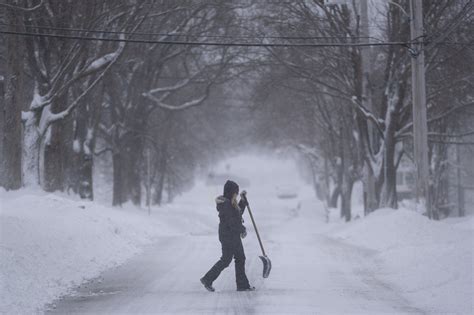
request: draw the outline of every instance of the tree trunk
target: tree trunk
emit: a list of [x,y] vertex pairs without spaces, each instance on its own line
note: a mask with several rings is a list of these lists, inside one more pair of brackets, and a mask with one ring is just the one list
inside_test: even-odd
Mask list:
[[127,190],[129,195],[129,199],[131,200],[134,205],[141,205],[141,181],[140,174],[138,170],[139,166],[135,164],[129,168],[128,169],[128,176],[127,180],[128,188]]
[[121,154],[114,151],[112,159],[113,165],[113,198],[112,205],[115,206],[121,206],[124,200],[123,191],[123,179],[121,158]]
[[23,170],[24,184],[27,186],[40,186],[40,152],[41,148],[40,141],[40,135],[38,129],[38,113],[28,112],[28,116],[24,124],[24,135],[23,166]]
[[329,173],[329,169],[328,160],[326,156],[324,158],[324,179],[325,195],[325,199],[328,206],[329,206],[330,198],[330,188]]
[[159,177],[159,179],[155,187],[154,204],[159,205],[163,204],[162,203],[164,186],[164,182],[165,174],[160,174]]
[[[72,166],[71,174],[73,174],[73,178],[71,178],[71,186],[74,192],[78,194],[82,199],[86,199],[93,200],[93,160],[92,155],[82,150],[78,152],[74,151],[73,154],[73,158],[74,162]],[[86,144],[79,142],[75,143],[80,143],[79,145],[83,146]]]
[[[6,36],[7,47],[6,66],[6,73],[4,85],[5,92],[4,99],[4,105],[1,109],[4,117],[2,135],[3,141],[1,159],[2,163],[1,168],[3,170],[2,185],[7,190],[20,188],[22,184],[22,175],[21,162],[22,150],[21,109],[21,96],[23,92],[23,71],[22,67],[23,59],[21,43],[21,38],[17,36]],[[19,31],[18,26],[20,24],[20,16],[10,9],[7,12],[8,27],[10,31]]]
[[75,193],[79,194],[82,199],[88,199],[93,200],[93,155],[95,143],[94,129],[88,125],[88,116],[87,108],[83,106],[77,113],[75,121],[74,138],[72,151],[73,161],[72,165],[69,167],[71,176],[70,177],[70,185],[73,189]]
[[82,156],[81,166],[79,170],[80,174],[81,182],[79,188],[79,194],[82,199],[87,199],[92,200],[94,199],[93,188],[93,161],[92,154],[88,154],[84,153]]
[[339,185],[335,187],[331,195],[331,197],[329,201],[329,207],[332,208],[337,208],[337,203],[338,199],[341,194],[341,188]]
[[126,196],[127,200],[131,200],[133,204],[137,205],[141,205],[141,171],[140,173],[141,166],[142,148],[142,144],[141,140],[135,139],[130,145],[130,149],[127,153],[127,158],[126,156],[127,163],[124,165],[122,165],[123,171],[126,175]]
[[[52,192],[59,190],[60,191],[64,191],[64,155],[66,151],[65,144],[65,125],[66,121],[60,120],[50,125],[44,140],[43,165],[44,174],[43,181],[43,187],[45,191]],[[51,113],[57,113],[64,109],[68,99],[66,92],[57,101],[53,102],[51,109]]]
[[396,192],[396,168],[394,159],[395,153],[395,141],[394,137],[388,137],[384,140],[386,141],[384,151],[384,162],[383,173],[384,179],[381,190],[380,203],[380,207],[387,207],[397,209],[398,207]]
[[161,156],[158,170],[158,174],[159,178],[157,183],[155,187],[155,194],[154,203],[161,206],[164,187],[166,174],[167,164],[167,159],[166,144],[161,151]]
[[57,122],[50,126],[50,131],[48,131],[47,137],[44,148],[44,176],[43,187],[46,192],[53,192],[58,190],[62,191],[64,189],[63,184],[63,174],[64,170],[63,159],[63,141],[61,136],[63,127],[62,122]]
[[462,185],[462,178],[461,167],[462,163],[461,158],[460,147],[458,144],[456,147],[456,165],[457,195],[457,199],[458,213],[459,217],[464,217],[465,215],[465,206],[464,193],[464,189]]
[[[448,164],[448,145],[439,143],[441,144],[434,144],[432,147],[433,152],[432,156],[434,168],[432,177],[433,185],[432,193],[430,195],[432,199],[432,211],[434,218],[439,217],[439,213],[442,213],[445,217],[449,216],[451,209],[449,205],[449,187]],[[441,132],[446,132],[446,128],[442,128]]]
[[325,199],[324,191],[323,190],[321,186],[322,186],[322,183],[319,182],[317,177],[316,168],[316,167],[310,157],[309,162],[311,170],[311,177],[314,191],[317,198],[322,201],[323,200]]
[[176,195],[175,185],[173,184],[173,180],[172,178],[168,176],[167,185],[167,193],[168,197],[167,201],[168,203],[172,203]]
[[[140,176],[138,172],[140,158],[139,160],[140,151],[135,147],[131,146],[126,149],[121,147],[119,152],[113,152],[113,206],[120,205],[129,200],[131,200],[136,205],[141,205],[141,187]],[[119,144],[119,141],[115,142]]]
[[364,171],[364,190],[365,196],[364,201],[365,199],[364,214],[366,215],[369,213],[374,211],[377,207],[378,202],[377,201],[376,186],[376,182],[374,173],[370,166],[366,163]]
[[344,181],[343,188],[342,186],[341,201],[341,217],[344,217],[346,222],[349,222],[351,219],[351,200],[353,185],[353,180],[347,176]]

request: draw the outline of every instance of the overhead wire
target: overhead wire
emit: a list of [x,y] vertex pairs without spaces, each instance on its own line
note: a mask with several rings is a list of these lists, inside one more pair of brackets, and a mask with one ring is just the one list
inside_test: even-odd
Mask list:
[[368,42],[346,43],[337,42],[317,43],[272,43],[240,42],[229,42],[207,41],[158,40],[148,39],[136,39],[97,37],[73,35],[68,35],[45,33],[24,32],[0,30],[1,34],[26,36],[33,37],[44,37],[90,41],[103,41],[116,42],[139,43],[157,44],[176,45],[205,46],[216,46],[239,47],[341,47],[348,46],[352,47],[371,46],[381,46],[400,45],[405,46],[411,43],[407,42],[380,42],[372,43]]
[[312,36],[290,35],[215,35],[208,35],[184,33],[138,32],[112,31],[108,30],[87,29],[81,28],[60,27],[39,25],[27,25],[9,24],[0,22],[0,25],[9,26],[31,28],[41,30],[54,30],[72,32],[78,32],[102,34],[132,35],[137,36],[156,36],[179,37],[206,38],[215,38],[238,39],[270,39],[303,40],[332,39],[342,40],[361,39],[372,39],[381,42],[383,41],[381,39],[371,36],[357,36],[353,37],[341,36]]
[[[245,39],[262,40],[261,42],[225,41],[209,41],[158,39],[123,38],[97,37],[78,34],[60,34],[48,32],[16,31],[4,30],[0,29],[1,34],[37,37],[44,37],[93,41],[125,42],[132,43],[158,44],[175,45],[206,46],[250,47],[346,47],[388,46],[399,45],[407,47],[411,44],[415,43],[419,38],[409,41],[385,42],[377,38],[371,37],[314,36],[277,36],[265,35],[261,36],[257,35],[205,35],[178,33],[155,33],[135,32],[113,31],[73,28],[41,26],[24,25],[21,27],[31,28],[39,30],[51,30],[86,33],[99,34],[103,35],[108,34],[142,36],[161,36],[174,37],[228,39],[240,40]],[[465,43],[461,42],[443,41],[435,44],[439,45],[461,45],[472,46],[472,42]],[[295,40],[306,40],[306,42],[263,42],[264,39]],[[353,40],[355,39],[376,39],[377,42],[347,42],[344,40]],[[0,21],[0,26],[19,26],[21,25],[7,24]],[[327,40],[324,42],[307,42],[309,40],[323,40]]]

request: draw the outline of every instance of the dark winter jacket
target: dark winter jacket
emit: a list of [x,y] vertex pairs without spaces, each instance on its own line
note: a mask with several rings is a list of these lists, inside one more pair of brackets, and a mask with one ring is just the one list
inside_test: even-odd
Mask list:
[[223,197],[225,196],[220,196],[216,198],[216,207],[219,214],[220,221],[219,228],[219,237],[222,241],[222,239],[236,238],[234,237],[240,238],[240,234],[244,232],[245,228],[243,225],[242,215],[245,209],[245,204],[244,200],[240,200],[238,209],[234,208],[230,199]]

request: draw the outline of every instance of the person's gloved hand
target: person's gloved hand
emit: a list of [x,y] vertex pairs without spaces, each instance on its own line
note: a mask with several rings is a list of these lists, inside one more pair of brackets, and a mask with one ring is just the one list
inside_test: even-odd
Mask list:
[[243,240],[247,235],[246,227],[243,225],[242,226],[242,231],[240,235]]
[[248,202],[246,196],[246,192],[244,189],[240,194],[241,198],[240,203],[241,201],[242,205],[248,206]]

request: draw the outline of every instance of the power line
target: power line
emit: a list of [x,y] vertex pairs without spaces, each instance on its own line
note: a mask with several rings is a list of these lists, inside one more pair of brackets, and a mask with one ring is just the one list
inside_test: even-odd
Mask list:
[[31,28],[42,30],[55,30],[71,32],[82,32],[89,33],[108,34],[148,36],[186,37],[199,38],[216,38],[239,39],[275,39],[298,40],[336,39],[340,40],[363,39],[371,39],[383,42],[381,39],[369,36],[357,36],[353,37],[341,36],[307,36],[281,35],[277,36],[267,35],[209,35],[182,33],[165,33],[143,32],[132,32],[116,31],[100,30],[77,28],[68,28],[62,27],[25,25],[11,24],[0,22],[0,25],[7,26]]
[[90,41],[101,41],[118,42],[137,43],[152,44],[175,45],[206,46],[216,46],[239,47],[352,47],[375,46],[392,46],[396,45],[401,46],[406,46],[410,44],[409,42],[388,42],[366,43],[250,43],[234,42],[188,41],[160,40],[135,39],[103,38],[84,36],[43,33],[21,32],[0,30],[2,34],[36,37],[44,37]]
[[442,42],[438,42],[434,44],[439,45],[453,45],[470,46],[474,46],[474,41],[468,42],[462,42],[448,41],[444,41]]
[[[371,36],[356,36],[352,37],[342,36],[305,36],[283,35],[279,36],[265,35],[207,35],[183,33],[165,33],[143,32],[136,32],[114,31],[101,30],[77,28],[71,28],[47,26],[21,25],[17,24],[8,24],[0,21],[0,25],[7,26],[33,28],[39,30],[55,30],[71,32],[80,32],[100,34],[132,35],[137,36],[156,36],[179,37],[206,38],[246,39],[273,39],[296,40],[319,40],[319,39],[334,40],[372,39],[384,44],[388,44],[391,42],[385,42],[381,39]],[[439,45],[463,45],[470,46],[474,44],[473,42],[465,42],[443,41],[435,44]],[[78,36],[85,37],[82,35],[75,35],[55,34],[45,33],[45,36],[56,35],[66,38]],[[395,45],[409,44],[409,42],[394,42]],[[94,41],[94,39],[99,40],[102,38],[86,38]],[[260,43],[251,44],[250,42],[249,46],[255,46]],[[324,48],[329,43],[322,43]],[[104,38],[103,41],[108,41],[110,38]],[[43,33],[33,33],[39,36]],[[134,40],[134,42],[138,42],[143,40]],[[375,43],[371,43],[370,46],[374,46]],[[0,33],[5,33],[7,32],[0,31]],[[32,32],[23,32],[27,34]],[[359,47],[364,45],[355,45]],[[147,42],[152,40],[144,40]],[[165,41],[163,40],[155,40],[158,41]],[[343,43],[335,43],[338,44],[345,44]],[[177,41],[173,41],[174,44]]]

